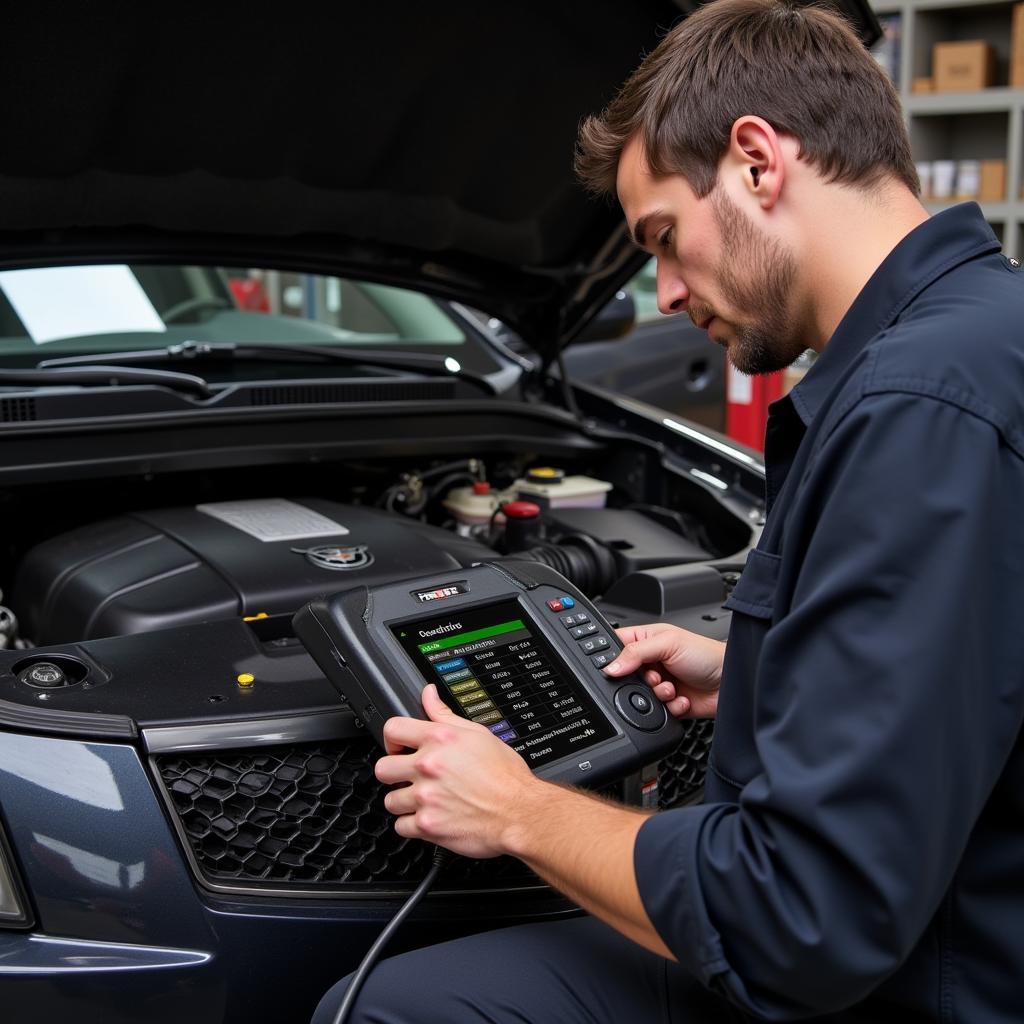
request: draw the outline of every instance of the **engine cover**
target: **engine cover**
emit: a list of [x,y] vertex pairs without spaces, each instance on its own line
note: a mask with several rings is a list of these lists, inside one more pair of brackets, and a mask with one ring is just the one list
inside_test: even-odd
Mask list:
[[489,548],[447,531],[383,511],[300,497],[293,502],[277,499],[164,509],[134,513],[89,525],[45,541],[26,554],[13,585],[24,633],[40,644],[62,643],[149,631],[235,616],[292,613],[310,599],[360,583],[375,585],[406,577],[453,570],[495,556]]

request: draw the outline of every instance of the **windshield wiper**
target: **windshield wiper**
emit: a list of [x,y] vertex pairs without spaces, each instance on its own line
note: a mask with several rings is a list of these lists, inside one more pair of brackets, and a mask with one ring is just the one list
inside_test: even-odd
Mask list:
[[157,385],[205,398],[211,397],[213,392],[207,382],[201,377],[180,372],[115,365],[92,365],[77,367],[47,366],[42,362],[37,368],[24,370],[0,368],[0,385],[33,386],[62,386],[66,385],[95,386]]
[[404,354],[400,356],[375,350],[352,351],[328,346],[255,345],[187,341],[161,348],[135,351],[63,357],[44,360],[37,364],[39,370],[55,367],[86,366],[115,360],[120,364],[179,361],[279,361],[316,362],[375,367],[418,373],[428,376],[463,379],[493,396],[498,391],[484,376],[463,369],[453,357],[442,358],[431,354],[418,355]]

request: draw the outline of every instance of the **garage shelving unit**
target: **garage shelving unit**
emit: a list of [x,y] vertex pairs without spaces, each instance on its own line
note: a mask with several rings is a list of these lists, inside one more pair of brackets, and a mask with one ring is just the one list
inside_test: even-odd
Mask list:
[[[1021,198],[1024,139],[1024,88],[1010,88],[1004,84],[972,92],[939,92],[916,94],[912,92],[913,79],[932,75],[932,48],[936,42],[982,39],[992,44],[997,56],[996,82],[1007,83],[1009,76],[1013,0],[878,0],[873,6],[880,18],[899,15],[901,40],[897,82],[916,160],[1005,159],[1007,194],[1002,202],[985,202],[980,205],[1010,257],[1024,254],[1024,203]],[[928,202],[931,213],[943,209],[948,202]]]

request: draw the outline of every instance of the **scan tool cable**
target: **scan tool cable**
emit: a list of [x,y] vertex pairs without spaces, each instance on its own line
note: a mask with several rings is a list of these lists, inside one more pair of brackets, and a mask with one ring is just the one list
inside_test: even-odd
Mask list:
[[339,1008],[333,1020],[333,1024],[344,1024],[366,979],[375,965],[380,954],[404,920],[430,889],[441,871],[455,856],[441,847],[435,847],[430,869],[419,885],[384,928],[366,954],[354,974]]

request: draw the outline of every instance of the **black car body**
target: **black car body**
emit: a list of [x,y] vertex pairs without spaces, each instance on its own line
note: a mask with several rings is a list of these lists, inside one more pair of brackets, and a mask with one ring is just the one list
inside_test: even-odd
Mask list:
[[[394,835],[372,773],[375,746],[291,633],[291,615],[307,600],[358,581],[392,581],[505,555],[501,529],[455,521],[445,499],[485,475],[497,491],[545,464],[608,484],[605,507],[550,507],[528,554],[562,570],[620,623],[666,618],[723,637],[728,620],[719,607],[760,525],[763,475],[757,456],[710,432],[627,399],[558,379],[554,358],[640,265],[613,207],[587,199],[572,180],[571,151],[579,116],[596,109],[683,10],[662,0],[635,3],[349,7],[254,25],[215,5],[193,19],[179,9],[65,7],[55,19],[34,11],[8,12],[3,154],[0,164],[0,273],[81,265],[125,268],[160,312],[146,273],[253,267],[351,284],[362,302],[376,288],[406,288],[444,301],[455,339],[354,331],[194,303],[161,332],[71,333],[41,346],[19,313],[0,341],[0,498],[3,520],[0,680],[0,1003],[5,1021],[306,1021],[325,987],[352,967],[426,867],[426,853]],[[493,926],[574,912],[515,862],[497,861],[456,866],[401,933],[400,946]],[[708,730],[698,725],[672,758],[615,788],[626,799],[671,805],[698,786]],[[462,304],[506,322],[540,354],[529,367],[458,316]],[[243,87],[267,98],[260,122],[226,126],[203,112]],[[259,522],[287,500],[303,521],[295,537],[259,538]],[[310,532],[310,516],[342,524],[348,533]],[[239,501],[249,530],[229,520]]]

